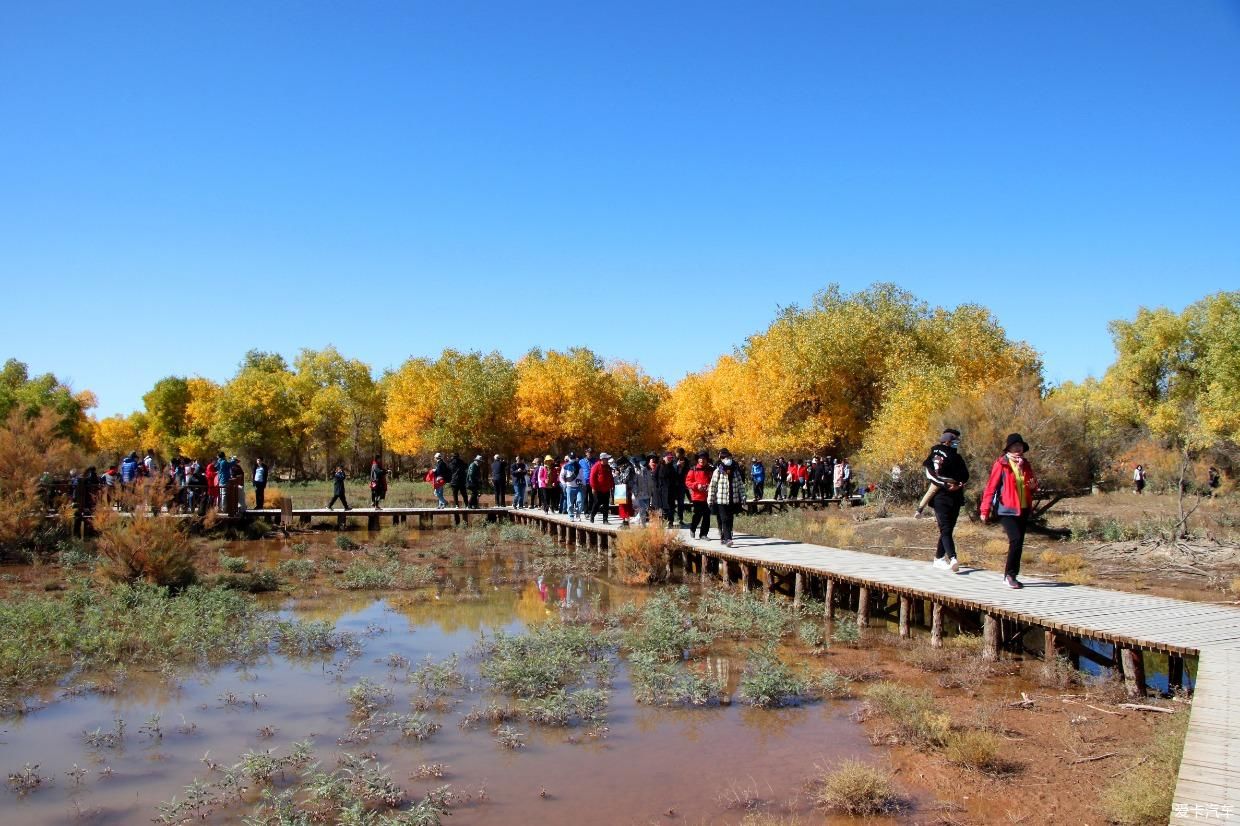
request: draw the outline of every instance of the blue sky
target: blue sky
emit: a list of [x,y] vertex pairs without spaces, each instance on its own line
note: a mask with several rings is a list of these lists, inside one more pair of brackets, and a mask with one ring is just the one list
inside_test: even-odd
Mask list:
[[1041,350],[1052,382],[1102,373],[1114,357],[1105,323],[1150,305],[1180,308],[1213,291],[1240,288],[1240,2],[784,2],[463,2],[61,3],[5,3],[0,15],[0,279],[7,312],[4,352],[97,391],[101,415],[133,409],[154,380],[171,373],[226,378],[248,348],[294,352],[330,343],[380,369],[448,347],[521,353],[582,344],[675,382],[765,327],[781,305],[804,303],[831,281],[851,290],[892,280],[934,304],[985,303],[1011,334]]

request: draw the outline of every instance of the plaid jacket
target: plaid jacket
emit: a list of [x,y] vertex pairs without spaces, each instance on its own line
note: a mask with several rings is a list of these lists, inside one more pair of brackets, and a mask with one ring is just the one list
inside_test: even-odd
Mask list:
[[718,505],[737,505],[745,502],[745,493],[741,473],[735,465],[728,469],[721,462],[715,469],[710,482],[707,498],[707,504],[711,506]]

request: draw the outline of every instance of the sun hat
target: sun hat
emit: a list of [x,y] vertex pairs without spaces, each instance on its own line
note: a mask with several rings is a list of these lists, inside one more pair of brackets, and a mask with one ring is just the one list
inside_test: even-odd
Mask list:
[[545,456],[544,461],[549,462],[553,462],[554,460],[553,456],[549,454]]
[[1007,452],[1014,444],[1018,444],[1022,445],[1023,450],[1027,452],[1030,448],[1019,433],[1013,433],[1008,435],[1007,439],[1005,441],[1004,451]]

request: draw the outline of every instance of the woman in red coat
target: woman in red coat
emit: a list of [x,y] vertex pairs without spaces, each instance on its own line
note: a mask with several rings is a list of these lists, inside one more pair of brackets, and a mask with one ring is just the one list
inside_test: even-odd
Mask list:
[[686,488],[691,501],[692,511],[692,519],[689,530],[691,539],[697,532],[701,539],[706,539],[710,528],[710,511],[707,501],[713,469],[709,463],[707,452],[698,452],[696,465],[687,474],[685,480]]
[[606,453],[601,453],[598,460],[591,467],[589,478],[589,486],[593,494],[594,503],[590,515],[590,523],[594,522],[595,515],[601,512],[603,519],[603,524],[609,524],[611,497],[615,484],[613,473],[608,461],[611,457]]
[[1030,462],[1025,454],[1030,448],[1018,432],[1008,435],[1003,453],[992,466],[981,503],[981,517],[984,523],[997,517],[1007,536],[1009,545],[1005,568],[1005,581],[1010,588],[1019,589],[1023,587],[1018,578],[1023,544],[1037,486],[1037,479]]

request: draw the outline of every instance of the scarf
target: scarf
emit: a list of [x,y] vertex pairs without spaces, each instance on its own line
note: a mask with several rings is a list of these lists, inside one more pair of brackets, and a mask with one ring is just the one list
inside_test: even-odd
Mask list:
[[1027,506],[1025,483],[1021,466],[1023,463],[1023,457],[1018,460],[1012,457],[1011,454],[1006,454],[1007,461],[1012,470],[1017,491],[1019,508],[1022,510]]

